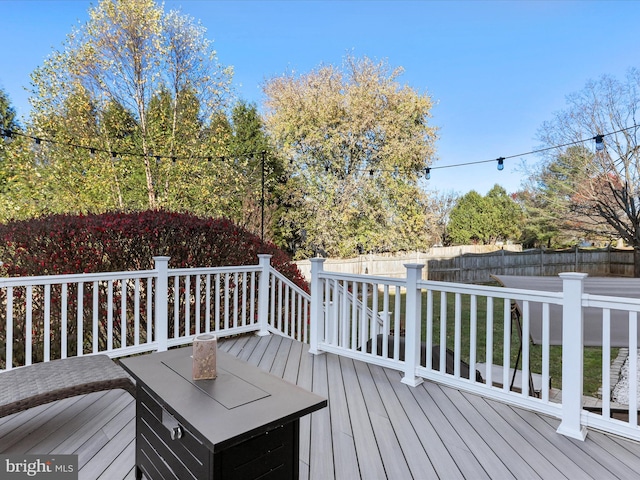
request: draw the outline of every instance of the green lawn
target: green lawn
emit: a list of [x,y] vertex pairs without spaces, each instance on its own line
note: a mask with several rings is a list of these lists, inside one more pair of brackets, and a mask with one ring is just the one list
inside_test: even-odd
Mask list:
[[[585,395],[595,396],[601,384],[602,369],[601,367],[602,349],[598,347],[585,347],[584,352],[584,386],[583,390]],[[493,352],[493,364],[503,365],[503,335],[504,330],[503,313],[504,301],[500,299],[494,299]],[[486,317],[486,297],[477,297],[477,304],[476,362],[486,362],[486,333],[487,328]],[[461,295],[462,310],[461,325],[461,344],[462,348],[461,357],[465,362],[469,362],[470,342],[470,295]],[[550,373],[553,388],[562,388],[562,346],[551,346],[549,351],[550,361]],[[454,349],[454,329],[455,295],[450,292],[447,296],[447,348]],[[440,344],[440,311],[441,297],[440,292],[433,291],[433,329],[432,336],[434,344]],[[533,373],[542,373],[542,346],[530,344],[530,368]],[[520,344],[517,322],[514,320],[511,324],[511,335],[510,366],[514,368]],[[423,291],[422,300],[423,341],[426,340],[426,315],[427,293]],[[404,327],[405,294],[401,293],[401,322]],[[390,310],[395,303],[394,295],[390,293],[389,302]],[[611,362],[617,355],[618,349],[611,348]],[[378,298],[379,310],[382,310],[382,293]],[[523,367],[521,358],[518,367]]]

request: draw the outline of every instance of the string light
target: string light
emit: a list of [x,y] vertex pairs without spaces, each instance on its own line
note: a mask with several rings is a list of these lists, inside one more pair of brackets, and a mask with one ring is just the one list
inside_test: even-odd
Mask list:
[[[13,131],[7,128],[0,130],[6,143],[10,143],[16,135],[32,139],[36,145],[46,142],[56,145],[62,145],[74,148],[88,150],[93,158],[97,152],[107,153],[111,155],[113,159],[124,155],[136,157],[154,156],[157,164],[160,164],[162,158],[169,158],[175,164],[177,160],[200,160],[205,159],[209,162],[213,161],[211,156],[203,157],[183,157],[154,155],[150,153],[146,155],[138,152],[122,152],[100,149],[95,147],[59,142],[54,140],[28,135],[17,131]],[[432,166],[424,169],[424,173],[427,180],[431,179],[431,169],[452,168],[498,161],[498,170],[504,170],[504,161],[508,159],[521,157],[545,152],[551,150],[584,143],[588,141],[595,141],[596,152],[604,150],[604,137],[632,129],[640,127],[640,125],[634,124],[632,126],[608,133],[600,134],[590,138],[548,147],[514,155],[503,157],[496,159],[467,162],[448,165]],[[364,172],[369,171],[370,176],[373,176],[374,169],[354,169],[353,172]],[[379,170],[390,172],[398,175],[398,168],[396,165],[393,170]],[[325,163],[325,172],[330,172],[330,163]],[[247,158],[254,158],[254,153],[246,154]],[[225,160],[225,156],[220,156],[219,158],[223,163]],[[293,159],[290,159],[290,163],[293,164]]]
[[[567,143],[543,148],[505,157],[501,157],[503,162],[503,169],[504,167],[504,160],[514,158],[522,157],[530,155],[537,154],[552,150],[566,147],[585,143],[586,142],[594,140],[596,141],[596,150],[601,151],[604,147],[604,136],[611,135],[629,130],[640,128],[640,125],[634,124],[632,126],[603,134],[596,135],[596,136]],[[495,162],[495,158],[490,160],[485,160],[462,163],[430,167],[430,169],[438,169],[459,167],[484,163]],[[498,169],[500,169],[500,162],[498,162]],[[601,142],[597,141],[601,138]]]

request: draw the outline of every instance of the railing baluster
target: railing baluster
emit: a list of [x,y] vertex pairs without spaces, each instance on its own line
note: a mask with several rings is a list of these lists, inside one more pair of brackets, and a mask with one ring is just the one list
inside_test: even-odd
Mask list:
[[[339,319],[340,346],[348,348],[349,342],[350,326],[349,321],[348,286],[348,282],[344,280],[341,284],[339,292],[340,308],[338,315],[335,319]],[[336,297],[333,302],[337,302]]]
[[503,390],[510,391],[510,376],[511,354],[511,326],[512,322],[511,315],[511,303],[509,299],[505,298],[503,304],[503,361],[502,376]]
[[394,335],[394,360],[398,361],[400,352],[400,328],[401,322],[400,318],[401,308],[401,287],[395,286],[394,293],[395,291],[394,310],[394,323],[393,327]]
[[134,284],[134,345],[140,345],[140,279],[136,277]]
[[360,338],[359,347],[364,351],[366,350],[367,334],[369,329],[367,327],[367,311],[368,289],[368,284],[363,282],[362,285],[362,301],[360,305],[359,313],[360,317]]
[[6,315],[6,343],[5,347],[6,353],[6,361],[5,368],[8,370],[12,369],[13,365],[13,295],[13,287],[8,285],[6,292],[7,296]]
[[92,353],[97,353],[99,350],[99,308],[98,310],[99,302],[99,284],[98,280],[93,282],[92,299],[93,303],[92,328]]
[[283,318],[283,286],[282,282],[278,279],[276,279],[277,287],[277,326],[278,330],[283,331],[283,324],[282,326]]
[[357,304],[355,301],[358,295],[358,285],[354,280],[351,284],[352,293],[350,296],[350,313],[351,311],[350,322],[351,332],[349,344],[349,348],[354,349],[358,349],[357,334],[358,320],[357,316],[358,310]]
[[206,284],[205,307],[206,311],[205,318],[205,324],[206,326],[204,331],[209,332],[212,330],[211,325],[211,310],[210,312],[211,306],[211,275],[207,273],[206,278]]
[[[25,350],[25,365],[31,365],[33,360],[33,287],[29,284],[26,289],[26,318],[25,337],[26,341]],[[8,324],[12,324],[13,320],[9,321],[9,317],[7,320]]]
[[[257,323],[256,314],[256,298],[255,294],[256,290],[256,272],[251,272],[250,279],[250,311],[249,324],[253,325],[253,324]],[[263,313],[266,315],[266,312]]]
[[611,397],[610,393],[611,389],[610,368],[610,347],[611,339],[610,335],[611,331],[611,320],[610,309],[603,309],[602,358],[602,385],[601,389],[602,395],[602,415],[606,418],[610,418],[610,401]]
[[550,307],[548,303],[543,303],[542,308],[542,384],[542,400],[545,402],[549,402],[550,369]]
[[426,368],[430,370],[433,368],[433,363],[432,359],[433,355],[431,353],[433,349],[433,290],[429,289],[427,292],[427,300],[426,337]]
[[185,302],[184,311],[184,321],[185,327],[184,336],[187,337],[191,335],[191,275],[185,275],[184,280],[184,291],[185,289],[184,298],[184,304]]
[[229,313],[230,298],[229,300],[230,277],[228,273],[224,275],[225,282],[224,295],[224,329],[228,329],[230,325],[229,322],[230,318]]
[[201,297],[201,276],[196,274],[195,299],[195,311],[194,315],[195,331],[195,335],[199,335],[201,332],[201,303],[200,305]]
[[[523,301],[522,323],[522,334],[520,339],[522,351],[522,367],[521,392],[524,397],[528,397],[530,393],[529,389],[530,369],[529,340],[529,328],[530,316],[529,301]],[[516,364],[513,369],[517,368]]]
[[68,327],[67,323],[68,319],[67,317],[68,313],[68,299],[67,297],[68,293],[67,289],[69,284],[63,282],[61,285],[61,324],[60,329],[61,341],[60,352],[61,358],[67,358],[67,343]]
[[377,334],[383,332],[379,332],[379,326],[378,322],[379,318],[378,298],[379,294],[379,286],[376,282],[371,284],[372,292],[372,302],[371,310],[372,316],[370,324],[370,336],[372,344],[372,355],[378,355],[377,346]]
[[84,340],[84,317],[83,313],[84,309],[84,282],[78,282],[77,287],[77,311],[76,315],[77,323],[77,349],[76,356],[82,356],[84,352],[84,348],[83,344]]
[[120,336],[121,334],[120,344],[121,348],[126,348],[127,344],[127,301],[128,285],[127,280],[123,278],[120,280],[121,292],[121,304],[120,325],[121,329]]
[[241,294],[242,301],[242,306],[241,325],[246,327],[247,323],[247,300],[248,296],[247,287],[248,287],[247,280],[247,273],[243,271],[242,278],[242,296]]
[[180,280],[178,275],[175,275],[174,280],[174,331],[173,338],[178,338],[180,335],[180,329],[179,306],[181,297],[180,290]]
[[149,343],[153,341],[153,320],[153,308],[154,304],[153,299],[153,280],[150,278],[148,278],[146,283],[147,293],[147,317],[146,322],[147,332],[146,343]]
[[632,310],[629,314],[629,351],[628,360],[629,382],[628,386],[629,394],[629,424],[634,427],[638,425],[638,419],[637,415],[638,409],[638,375],[633,373],[638,372],[638,354],[637,327],[638,313]]
[[238,306],[239,291],[238,276],[238,272],[234,273],[233,304],[233,325],[236,329],[238,326],[239,311]]
[[214,302],[215,304],[215,330],[217,333],[220,329],[220,288],[221,278],[219,273],[215,273],[215,294],[214,296],[215,298]]
[[447,292],[443,291],[441,292],[440,315],[440,342],[439,365],[439,373],[445,373],[446,369],[446,357],[447,335]]
[[461,325],[462,305],[461,294],[456,292],[455,297],[454,326],[454,377],[460,378],[461,347],[461,338],[462,332]]
[[107,351],[111,351],[113,348],[113,280],[109,279],[107,283]]
[[50,361],[51,330],[51,284],[46,284],[44,288],[44,307],[45,305],[44,314],[44,361]]
[[270,275],[270,307],[269,312],[270,310],[269,324],[274,327],[276,327],[276,278]]
[[477,337],[477,296],[473,294],[470,297],[470,338],[469,361],[470,380],[475,382],[475,375],[473,374],[476,370]]
[[487,307],[486,318],[487,316],[486,324],[486,342],[485,346],[486,352],[486,356],[485,360],[486,364],[486,385],[490,387],[493,386],[493,380],[492,376],[493,366],[493,337],[494,305],[493,297],[487,297]]

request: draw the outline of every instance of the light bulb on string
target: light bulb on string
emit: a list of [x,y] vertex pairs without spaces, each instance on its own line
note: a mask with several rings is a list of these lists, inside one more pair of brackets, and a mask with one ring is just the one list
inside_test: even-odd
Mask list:
[[501,171],[504,169],[504,159],[505,158],[501,157],[497,159],[498,165],[497,163],[497,168],[500,172]]
[[595,145],[596,151],[602,151],[604,148],[604,136],[602,135],[597,135],[593,138],[595,141]]
[[4,129],[3,131],[3,135],[5,143],[10,144],[13,140],[13,133],[12,131],[8,129]]
[[425,177],[428,181],[431,177],[431,175],[430,170],[432,170],[428,167],[426,168],[425,169]]
[[41,150],[41,139],[36,137],[34,137],[33,140],[34,141],[32,149],[34,153],[38,154]]

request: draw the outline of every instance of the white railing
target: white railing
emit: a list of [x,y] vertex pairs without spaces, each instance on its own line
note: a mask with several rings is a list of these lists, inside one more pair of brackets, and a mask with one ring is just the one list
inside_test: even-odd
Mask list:
[[[169,348],[190,343],[199,333],[212,332],[220,337],[254,331],[261,335],[276,333],[310,343],[310,353],[332,352],[404,372],[402,382],[414,386],[427,379],[560,418],[559,432],[575,438],[585,438],[587,426],[640,440],[637,413],[637,380],[638,316],[640,300],[584,294],[584,274],[572,273],[562,274],[563,292],[549,292],[420,280],[422,265],[408,265],[405,279],[324,272],[321,259],[312,260],[312,297],[270,266],[270,255],[261,255],[259,265],[209,268],[168,269],[168,257],[156,257],[154,270],[0,279],[0,370],[58,358],[105,353],[113,357]],[[602,313],[602,413],[582,409],[583,352],[582,313],[585,307]],[[610,418],[614,410],[610,394],[616,380],[609,376],[611,319],[622,312],[628,317],[630,386],[628,421]],[[562,320],[562,403],[556,403],[550,397],[551,369],[549,331]],[[530,310],[541,311],[541,346],[532,346],[528,340],[532,325]],[[512,304],[520,305],[521,335],[514,328]],[[521,347],[521,363],[515,366],[513,359]],[[476,371],[484,363],[484,377],[477,377]],[[539,380],[536,386],[529,382],[533,375]],[[562,315],[549,313],[561,308]]]
[[61,358],[104,353],[114,357],[150,351],[161,351],[173,346],[191,343],[196,335],[207,332],[225,336],[255,331],[262,335],[274,332],[303,341],[308,340],[309,295],[270,266],[270,255],[260,255],[259,265],[184,269],[168,269],[169,257],[154,257],[155,269],[145,271],[9,278],[0,278],[0,370]]
[[[629,311],[629,352],[637,352],[637,314],[640,310],[640,300],[583,294],[584,273],[562,273],[563,292],[550,292],[420,280],[422,265],[406,265],[407,273],[404,279],[327,272],[323,268],[323,259],[313,259],[312,264],[312,309],[310,352],[331,352],[402,371],[404,383],[414,386],[426,379],[557,417],[562,420],[557,432],[583,440],[588,426],[640,440],[636,407],[631,407],[628,421],[611,419],[610,392],[616,380],[609,378],[611,352],[608,321],[611,309]],[[602,413],[583,410],[583,357],[582,312],[585,307],[602,309],[603,326],[602,359]],[[562,375],[562,403],[550,399],[551,368],[549,331],[555,322],[562,322],[563,340],[561,349]],[[532,325],[530,312],[535,308],[541,314],[541,345],[532,346],[529,341]],[[637,405],[636,354],[630,353],[630,405]],[[519,329],[513,306],[517,303],[520,307]],[[562,312],[561,319],[549,313],[560,308]],[[477,378],[476,371],[482,363],[483,375]],[[518,365],[513,364],[515,358],[521,359]]]

